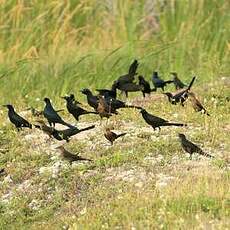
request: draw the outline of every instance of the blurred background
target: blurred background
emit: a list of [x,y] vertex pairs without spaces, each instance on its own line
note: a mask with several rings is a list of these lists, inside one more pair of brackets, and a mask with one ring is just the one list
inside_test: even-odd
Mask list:
[[230,61],[230,1],[222,0],[167,0],[48,0],[0,0],[0,103],[13,102],[34,103],[45,96],[56,97],[71,92],[77,93],[81,87],[88,87],[94,89],[98,87],[110,87],[112,80],[127,72],[130,63],[135,57],[140,63],[138,72],[150,80],[153,70],[158,70],[163,78],[169,78],[169,71],[176,71],[182,79],[187,80],[194,74],[198,76],[198,84],[202,84],[220,77],[226,77],[230,75],[229,65]]

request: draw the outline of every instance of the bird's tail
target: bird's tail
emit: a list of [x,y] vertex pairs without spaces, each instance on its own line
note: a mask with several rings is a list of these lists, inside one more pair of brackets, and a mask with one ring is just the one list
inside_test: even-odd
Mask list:
[[89,126],[85,128],[79,130],[79,132],[85,131],[88,130],[95,128],[95,125],[91,125],[93,126]]
[[123,136],[127,134],[128,133],[120,133],[122,134],[118,134],[117,137],[118,138]]
[[210,114],[206,111],[208,110],[204,110],[204,114],[207,114],[205,115],[210,116]]
[[169,84],[175,82],[172,80],[167,80],[169,81],[164,81],[165,84]]
[[136,73],[136,71],[138,67],[138,61],[136,60],[135,59],[131,65],[130,64],[129,71],[130,76],[131,75],[135,75]]
[[204,152],[200,149],[199,154],[200,154],[206,157],[213,158],[215,157],[209,154]]
[[144,109],[142,107],[138,106],[130,105],[126,105],[125,108],[130,108],[141,109],[139,110]]
[[214,158],[215,157],[207,153],[206,153],[203,155],[210,158]]
[[85,161],[89,161],[92,162],[93,160],[86,158],[80,157],[79,160]]
[[167,122],[169,123],[165,123],[164,126],[187,126],[187,124],[179,123]]
[[60,124],[62,124],[69,127],[70,128],[76,128],[76,127],[72,125],[67,123],[68,122],[62,121],[62,123]]
[[28,128],[32,129],[32,124],[28,123]]
[[194,76],[191,81],[187,89],[188,92],[191,88],[196,78],[195,76]]

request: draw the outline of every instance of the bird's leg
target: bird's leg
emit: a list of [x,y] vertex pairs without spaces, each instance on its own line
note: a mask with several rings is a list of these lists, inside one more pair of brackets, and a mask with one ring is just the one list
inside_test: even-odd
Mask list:
[[189,159],[192,160],[192,155],[191,153]]
[[51,128],[52,126],[52,124],[49,120],[48,122],[50,126]]
[[125,93],[126,98],[128,98],[128,92],[126,90]]

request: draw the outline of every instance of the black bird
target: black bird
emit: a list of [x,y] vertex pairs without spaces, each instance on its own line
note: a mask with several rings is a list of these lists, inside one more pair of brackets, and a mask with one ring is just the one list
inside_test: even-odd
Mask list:
[[143,108],[139,106],[129,105],[128,105],[124,102],[120,100],[109,97],[106,93],[105,95],[105,100],[110,107],[111,107],[110,110],[114,112],[118,109],[123,108],[132,108],[141,109]]
[[139,112],[141,112],[143,118],[146,122],[148,124],[155,130],[157,128],[159,128],[159,130],[161,126],[187,126],[184,124],[180,123],[176,123],[170,122],[166,120],[159,117],[153,115],[149,113],[144,109],[143,109]]
[[48,120],[49,125],[52,126],[53,123],[54,128],[56,123],[57,123],[67,126],[71,128],[76,128],[70,124],[66,123],[58,114],[53,107],[51,103],[49,98],[44,98],[44,101],[46,105],[45,106],[43,112],[44,117]]
[[180,103],[183,107],[184,105],[184,103],[188,97],[188,93],[192,86],[194,82],[196,77],[193,77],[189,85],[186,89],[178,91],[174,93],[172,93],[168,92],[164,93],[168,98],[168,101],[172,104],[177,105],[175,104]]
[[90,159],[84,158],[80,156],[77,153],[76,155],[71,153],[72,152],[67,151],[63,146],[59,146],[55,149],[59,149],[61,153],[61,155],[63,159],[68,161],[71,165],[74,161],[93,161]]
[[152,81],[153,84],[156,90],[158,89],[156,88],[161,88],[164,92],[164,88],[167,84],[172,83],[174,82],[171,80],[165,81],[161,79],[158,75],[158,72],[153,72]]
[[97,89],[95,90],[99,92],[99,95],[105,96],[103,95],[107,94],[111,97],[115,99],[116,99],[117,95],[117,82],[115,81],[112,86],[111,89],[112,90],[104,89]]
[[81,91],[83,94],[87,96],[87,101],[89,105],[95,109],[95,111],[97,110],[99,98],[98,97],[93,95],[91,91],[89,89],[85,88],[86,89],[82,89]]
[[53,127],[50,127],[46,125],[44,121],[40,120],[39,120],[35,126],[36,128],[40,129],[50,137],[54,137],[56,139],[60,141],[65,140],[68,142],[71,136],[73,136],[81,132],[89,130],[95,128],[95,125],[89,126],[85,128],[81,129],[78,129],[77,127],[65,129],[66,130],[58,130]]
[[120,83],[132,83],[135,79],[135,75],[137,74],[136,69],[137,71],[138,65],[139,65],[137,60],[134,60],[132,64],[130,65],[128,74],[123,75],[118,78],[117,81]]
[[139,85],[143,86],[143,91],[142,89],[143,97],[145,97],[145,94],[149,94],[153,91],[156,91],[156,89],[151,89],[149,82],[145,80],[143,76],[139,75],[141,76],[138,76],[139,81]]
[[128,92],[133,92],[142,91],[144,90],[144,86],[136,84],[132,82],[121,82],[117,81],[117,89],[121,90],[120,91],[125,93],[126,97],[128,97]]
[[187,139],[185,135],[180,133],[181,134],[178,134],[181,144],[181,145],[184,150],[185,151],[189,153],[190,155],[190,159],[192,159],[192,154],[195,153],[199,153],[199,154],[210,158],[214,157],[206,153],[204,153],[202,149],[190,141],[188,140]]
[[99,114],[96,112],[92,111],[88,111],[84,109],[77,105],[80,103],[77,101],[75,101],[75,98],[73,94],[69,95],[71,96],[67,96],[61,97],[66,100],[66,106],[69,113],[73,115],[76,120],[78,121],[80,116],[82,115],[89,114]]
[[173,76],[173,82],[175,86],[176,90],[181,89],[186,87],[186,83],[185,85],[179,78],[176,72],[171,72],[171,73]]
[[13,106],[9,104],[5,105],[2,106],[9,108],[8,109],[8,116],[10,121],[14,124],[18,131],[20,131],[23,127],[27,127],[31,129],[32,127],[32,125],[26,120],[18,114],[15,111]]

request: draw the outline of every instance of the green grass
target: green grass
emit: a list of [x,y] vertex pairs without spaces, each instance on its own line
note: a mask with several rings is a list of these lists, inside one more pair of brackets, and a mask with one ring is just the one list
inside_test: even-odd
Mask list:
[[[149,81],[153,70],[157,70],[166,79],[170,78],[169,72],[176,71],[184,82],[189,82],[192,76],[196,74],[197,78],[193,88],[211,115],[210,117],[195,113],[188,102],[184,108],[170,105],[159,91],[150,98],[143,101],[140,93],[134,93],[130,96],[132,104],[139,103],[152,113],[173,121],[182,121],[188,124],[188,128],[162,128],[161,132],[151,130],[142,119],[138,111],[124,109],[109,121],[119,132],[129,133],[110,147],[103,135],[103,125],[99,125],[97,117],[91,115],[81,118],[79,126],[84,127],[88,123],[96,124],[96,128],[85,138],[78,137],[65,145],[68,150],[93,159],[93,164],[75,164],[71,166],[61,160],[53,148],[57,142],[46,142],[46,136],[35,130],[25,130],[18,133],[8,121],[5,108],[0,108],[0,168],[5,168],[8,176],[0,176],[0,229],[58,229],[70,227],[70,229],[199,229],[207,228],[225,229],[229,226],[230,206],[229,185],[230,181],[229,164],[229,111],[229,87],[230,33],[228,28],[230,23],[229,2],[224,0],[178,1],[120,1],[79,0],[57,1],[21,1],[10,0],[1,2],[0,17],[0,104],[12,103],[20,113],[30,105],[42,110],[44,105],[42,99],[46,96],[50,97],[57,108],[64,108],[64,102],[59,97],[72,91],[85,104],[85,97],[78,91],[85,86],[94,90],[99,87],[110,87],[113,80],[126,73],[131,62],[136,57],[140,63],[138,73],[143,74]],[[190,161],[182,150],[177,138],[177,132],[182,132],[209,153],[216,157],[212,160],[195,156]],[[73,118],[65,112],[61,113],[67,121],[74,122]],[[28,111],[24,116],[30,120],[35,121]],[[174,86],[169,86],[166,90],[173,91]]]

